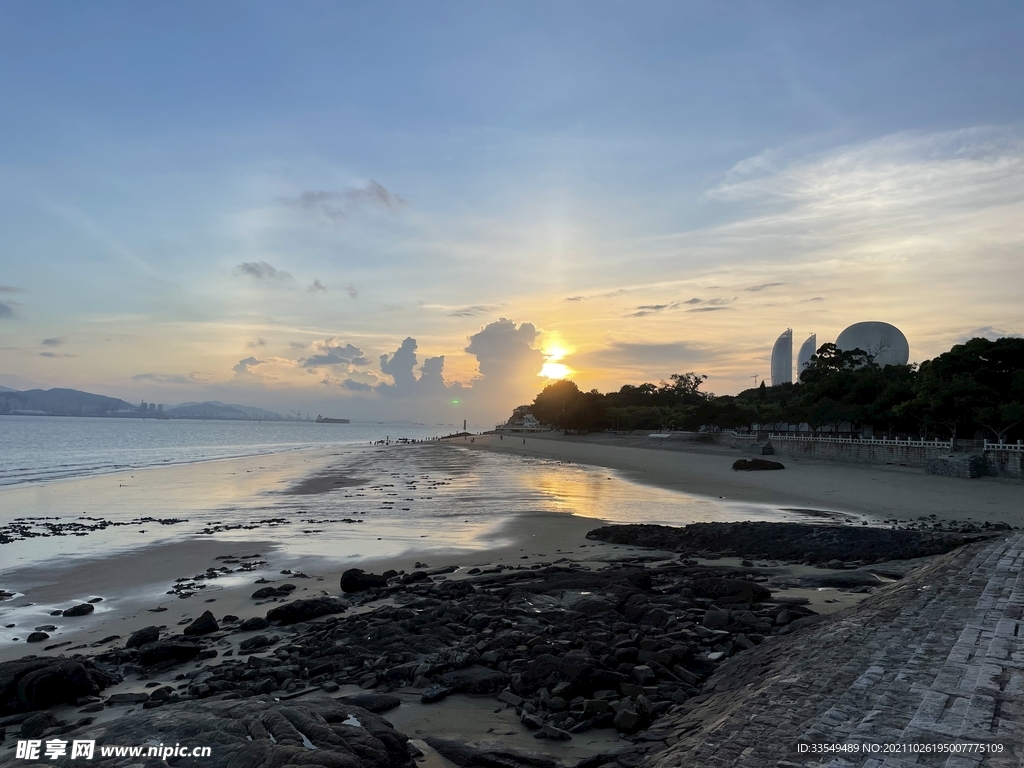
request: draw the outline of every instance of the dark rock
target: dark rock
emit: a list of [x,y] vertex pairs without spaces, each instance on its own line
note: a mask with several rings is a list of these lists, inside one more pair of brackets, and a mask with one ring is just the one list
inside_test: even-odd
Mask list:
[[346,606],[338,599],[320,597],[294,601],[275,608],[269,611],[266,617],[268,621],[277,621],[283,624],[292,624],[311,620],[325,615],[341,613],[346,610]]
[[251,631],[257,631],[268,628],[270,626],[270,622],[265,617],[253,617],[242,621],[239,627],[239,630],[244,632]]
[[339,700],[344,703],[353,706],[359,707],[368,711],[378,714],[389,711],[401,705],[401,699],[396,696],[386,694],[370,693],[364,693],[345,697]]
[[402,577],[401,582],[404,585],[416,583],[429,580],[429,576],[426,572],[419,570],[410,573]]
[[48,707],[64,703],[72,704],[82,697],[98,695],[102,689],[119,681],[118,677],[100,670],[90,661],[84,660],[30,656],[22,659],[0,663],[0,717]]
[[154,642],[159,639],[159,628],[156,626],[148,626],[133,633],[129,638],[125,644],[125,648],[138,648],[148,643]]
[[758,552],[777,560],[809,560],[813,562],[825,562],[831,559],[873,562],[884,560],[909,559],[945,553],[972,541],[987,538],[987,534],[978,534],[801,523],[779,523],[755,521],[730,523],[697,523],[682,527],[643,524],[606,526],[589,532],[587,538],[623,545],[640,546],[694,553],[713,553],[728,550],[744,553]]
[[111,706],[127,704],[133,704],[144,703],[150,699],[150,695],[143,693],[120,693],[113,694],[107,698],[106,703]]
[[421,697],[421,702],[425,704],[435,703],[442,700],[454,692],[451,689],[441,685],[434,685],[422,692]]
[[354,568],[345,571],[341,576],[340,585],[343,592],[348,593],[355,593],[374,588],[381,588],[387,586],[387,579],[382,575],[367,573],[360,569]]
[[64,617],[78,617],[90,614],[95,610],[94,605],[87,603],[83,603],[63,611],[61,615]]
[[[406,768],[411,765],[407,750],[407,739],[379,716],[360,708],[337,701],[323,694],[311,694],[300,699],[278,702],[263,696],[231,700],[195,700],[164,704],[156,710],[142,710],[91,727],[89,738],[94,734],[100,743],[141,744],[150,739],[167,744],[178,743],[213,747],[214,757],[206,760],[212,768],[269,768],[273,766],[292,766],[306,768]],[[142,765],[137,757],[103,763],[113,768]]]
[[22,738],[29,739],[35,739],[42,735],[44,731],[58,724],[57,718],[51,712],[43,711],[29,717],[22,723],[19,734]]
[[190,660],[196,657],[202,649],[197,644],[164,640],[160,640],[143,645],[139,649],[139,662],[145,666],[150,666],[164,662],[182,662]]
[[735,471],[750,471],[779,470],[784,469],[784,465],[779,462],[763,459],[742,459],[735,462],[731,468]]
[[691,588],[693,596],[711,599],[720,604],[756,603],[764,601],[771,597],[770,590],[758,584],[741,579],[706,578],[694,580]]
[[730,622],[730,615],[728,611],[718,610],[707,610],[702,621],[702,625],[708,628],[715,629],[724,629]]
[[562,764],[556,759],[550,756],[493,745],[475,747],[461,742],[428,736],[423,738],[425,742],[445,758],[461,767],[474,766],[481,768],[562,768]]
[[623,708],[615,716],[613,721],[616,728],[627,733],[632,732],[638,728],[641,722],[640,716],[637,712]]
[[36,631],[31,633],[27,636],[26,641],[30,643],[41,642],[45,640],[50,638],[50,635],[45,632],[40,631]]
[[440,683],[456,692],[476,694],[492,694],[498,692],[506,686],[510,679],[508,674],[482,666],[472,666],[468,668],[451,671],[446,673],[439,678]]
[[265,635],[257,635],[242,641],[239,645],[239,651],[248,653],[274,644],[276,641]]
[[208,634],[219,631],[220,627],[211,611],[205,611],[201,616],[196,619],[190,624],[184,628],[183,635],[188,636],[198,636]]

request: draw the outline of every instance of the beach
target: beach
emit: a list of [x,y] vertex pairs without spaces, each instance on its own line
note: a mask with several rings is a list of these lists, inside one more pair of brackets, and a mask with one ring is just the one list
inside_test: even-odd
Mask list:
[[[657,568],[670,591],[699,572],[720,579],[754,579],[781,601],[821,617],[844,615],[878,591],[931,562],[928,557],[870,566],[871,560],[841,563],[842,580],[820,563],[776,560],[754,551],[679,554],[674,545],[665,550],[587,536],[604,525],[782,522],[891,530],[917,535],[917,529],[1020,522],[1019,484],[935,478],[907,470],[784,460],[785,471],[733,473],[731,463],[744,454],[727,449],[671,450],[640,448],[633,438],[546,435],[499,439],[495,434],[416,445],[335,448],[226,459],[1,489],[4,508],[56,519],[60,526],[84,517],[105,522],[94,530],[31,529],[53,533],[5,543],[3,628],[0,662],[33,653],[50,659],[77,654],[109,660],[122,658],[127,638],[149,626],[170,638],[209,611],[218,625],[211,657],[184,666],[203,679],[235,658],[270,652],[284,639],[253,648],[269,631],[240,624],[286,605],[337,600],[349,623],[427,598],[439,589],[511,577],[557,581],[562,573],[600,573],[623,568]],[[437,704],[422,703],[427,678],[399,683],[350,673],[329,691],[335,698],[382,690],[401,700],[389,720],[421,747],[424,761],[441,766],[453,763],[419,737],[496,741],[510,749],[536,749],[535,732],[521,720],[521,706],[486,708],[479,691],[455,688]],[[152,683],[166,681],[131,662],[120,666],[122,680],[103,693],[140,697],[90,715],[90,728],[133,718]],[[631,730],[599,729],[545,742],[544,751],[570,764],[616,747]],[[354,567],[370,573],[395,573],[386,594],[340,592],[341,576]],[[720,646],[723,658],[762,641],[755,630],[734,626]],[[289,677],[276,697],[320,690]],[[296,648],[325,619],[321,616],[289,641]],[[52,616],[76,605],[94,606],[85,616]],[[649,690],[652,701],[673,706],[668,692]],[[74,705],[52,709],[64,720],[76,714]],[[771,626],[780,606],[776,603],[760,626]],[[40,642],[25,643],[30,631],[47,635]],[[705,658],[699,680],[712,670]]]
[[771,457],[785,464],[784,472],[733,472],[732,461],[750,456],[740,450],[706,444],[664,445],[640,435],[565,435],[555,432],[521,435],[477,435],[472,443],[463,442],[470,450],[484,450],[613,468],[631,480],[700,496],[776,506],[844,512],[879,519],[911,520],[934,514],[939,519],[1024,525],[1021,482],[990,478],[961,479],[927,475],[919,469],[810,460],[784,456]]

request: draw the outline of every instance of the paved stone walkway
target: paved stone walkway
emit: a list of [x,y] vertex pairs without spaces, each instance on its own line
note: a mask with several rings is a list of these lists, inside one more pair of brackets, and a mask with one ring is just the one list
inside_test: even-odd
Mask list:
[[[896,768],[904,766],[959,768],[1024,766],[1024,532],[972,545],[942,557],[896,585],[877,592],[855,608],[788,636],[774,638],[726,663],[709,682],[705,694],[678,707],[645,734],[648,768],[714,767],[773,768],[824,766],[831,768]],[[851,753],[827,755],[797,752],[797,744],[886,744],[904,744],[945,742],[1003,744],[1003,752],[982,755]]]

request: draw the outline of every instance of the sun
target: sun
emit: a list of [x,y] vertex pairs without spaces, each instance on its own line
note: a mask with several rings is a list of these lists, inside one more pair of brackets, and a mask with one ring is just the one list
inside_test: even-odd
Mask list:
[[549,379],[563,379],[570,375],[572,371],[569,367],[563,364],[555,362],[546,362],[542,367],[539,375]]

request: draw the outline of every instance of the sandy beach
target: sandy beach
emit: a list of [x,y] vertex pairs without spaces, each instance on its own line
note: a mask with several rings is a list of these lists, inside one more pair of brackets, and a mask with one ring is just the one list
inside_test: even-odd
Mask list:
[[602,434],[575,436],[551,432],[516,436],[480,435],[471,443],[462,439],[453,441],[470,450],[485,450],[613,468],[634,481],[701,496],[808,509],[845,512],[885,519],[911,520],[933,514],[939,519],[977,522],[1001,522],[1024,527],[1024,486],[1018,481],[986,477],[967,480],[926,475],[922,470],[885,466],[816,461],[783,456],[773,457],[785,464],[785,471],[765,472],[733,472],[731,466],[736,459],[749,457],[739,450],[713,446],[663,446],[638,435],[620,436]]
[[[549,433],[505,440],[492,435],[425,446],[392,446],[369,457],[400,459],[415,450],[446,478],[456,471],[467,452],[494,452],[543,461],[524,467],[530,476],[557,465],[583,465],[588,474],[556,475],[539,491],[553,493],[568,483],[596,485],[601,495],[621,477],[621,496],[588,496],[566,505],[572,514],[522,507],[507,517],[460,521],[446,529],[428,521],[410,521],[404,530],[387,521],[345,525],[335,539],[295,531],[275,522],[196,536],[194,520],[209,527],[219,506],[258,519],[276,520],[269,497],[315,498],[334,509],[349,501],[346,496],[369,482],[350,466],[337,467],[338,452],[304,452],[211,462],[0,490],[10,508],[94,514],[119,510],[191,518],[188,524],[105,530],[84,539],[39,538],[4,546],[3,589],[16,596],[0,604],[0,659],[15,658],[28,651],[23,638],[33,627],[58,624],[51,639],[31,650],[59,643],[50,653],[117,635],[119,639],[159,618],[167,625],[188,621],[210,606],[216,613],[243,616],[252,608],[253,581],[295,582],[298,595],[336,592],[341,573],[354,565],[377,572],[414,570],[417,563],[466,569],[497,564],[536,564],[572,554],[575,560],[600,562],[623,554],[584,537],[603,522],[666,522],[654,503],[735,502],[740,506],[724,508],[685,507],[692,519],[751,519],[909,522],[931,514],[929,521],[1024,524],[1021,485],[987,478],[969,481],[928,476],[919,471],[784,459],[787,468],[780,472],[732,472],[731,463],[741,453],[727,449],[669,450],[638,448],[636,438],[570,437]],[[620,501],[648,485],[673,492],[649,498],[650,512],[621,513]],[[215,574],[223,559],[255,554],[252,570]],[[51,613],[95,599],[93,614],[72,620],[51,618]],[[606,478],[596,467],[615,471]],[[586,506],[601,498],[604,507]]]
[[[19,659],[29,652],[46,656],[116,653],[133,633],[155,624],[163,634],[178,632],[208,610],[231,630],[217,635],[220,658],[246,655],[245,643],[260,635],[260,630],[238,631],[236,623],[292,602],[338,596],[340,576],[355,565],[369,572],[425,572],[438,583],[457,582],[481,573],[515,573],[568,566],[594,572],[625,563],[673,563],[677,554],[587,538],[587,534],[607,522],[630,523],[744,519],[880,525],[895,518],[905,524],[930,514],[929,520],[1020,523],[1020,487],[1006,482],[949,480],[910,471],[786,460],[783,472],[735,473],[729,468],[739,452],[722,449],[680,451],[640,448],[635,439],[571,438],[550,434],[516,439],[485,436],[426,445],[253,457],[4,489],[2,499],[31,511],[106,513],[115,522],[130,514],[188,520],[163,527],[152,523],[103,528],[78,538],[50,536],[3,545],[18,556],[4,561],[0,661]],[[487,736],[517,749],[530,749],[534,736],[518,724],[514,709],[483,710],[478,696],[453,695],[439,706],[420,703],[421,688],[396,690],[403,703],[392,720],[412,738],[429,735],[473,741]],[[747,562],[741,554],[686,561],[719,574],[756,575],[781,599],[826,616],[860,604],[873,590],[827,586],[830,572],[806,563]],[[569,742],[550,742],[544,750],[570,763],[616,746],[615,731],[596,731]],[[144,695],[151,676],[135,673],[105,693]],[[397,503],[438,503],[418,516],[395,518],[392,507]],[[312,533],[290,519],[314,513],[334,522]],[[894,577],[854,571],[850,584],[883,585]],[[506,515],[481,514],[501,496],[518,499]],[[392,605],[386,598],[348,609],[350,617]],[[107,707],[95,723],[113,722],[132,707]],[[418,743],[432,766],[452,765],[424,743]],[[495,497],[480,487],[507,482],[506,471],[526,485],[503,485]],[[94,607],[86,616],[64,617],[61,611],[83,603]],[[285,586],[287,595],[253,598],[256,589]],[[477,516],[448,507],[458,499],[471,500]],[[343,523],[338,511],[358,510],[362,523]],[[889,567],[898,577],[928,560]],[[30,645],[24,641],[31,631],[44,631],[47,639]],[[359,694],[361,687],[348,684],[338,694]],[[54,711],[70,718],[71,707]],[[226,524],[249,518],[252,525]]]

